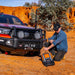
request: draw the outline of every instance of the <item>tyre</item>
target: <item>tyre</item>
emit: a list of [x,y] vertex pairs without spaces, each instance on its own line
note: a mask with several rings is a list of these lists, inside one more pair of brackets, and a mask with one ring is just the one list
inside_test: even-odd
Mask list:
[[2,54],[2,51],[0,51],[0,54]]

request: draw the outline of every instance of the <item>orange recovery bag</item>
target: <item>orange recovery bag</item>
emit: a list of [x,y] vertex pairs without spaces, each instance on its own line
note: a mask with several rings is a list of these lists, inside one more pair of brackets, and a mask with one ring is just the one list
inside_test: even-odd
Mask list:
[[55,64],[53,59],[51,57],[50,53],[44,53],[41,55],[42,63],[46,66],[50,66]]

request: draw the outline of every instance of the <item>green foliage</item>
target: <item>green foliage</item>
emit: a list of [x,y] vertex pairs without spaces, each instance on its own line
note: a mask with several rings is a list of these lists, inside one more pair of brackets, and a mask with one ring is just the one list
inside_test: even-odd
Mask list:
[[75,8],[75,0],[73,3],[73,4]]
[[38,6],[38,4],[34,2],[32,2],[31,5],[34,6]]
[[30,17],[31,15],[30,23],[33,25],[35,22],[35,17],[36,15],[34,9],[32,9],[31,12]]
[[38,6],[40,5],[34,2],[31,3],[31,4],[28,2],[24,2],[26,3],[22,6],[29,7],[34,6]]
[[49,28],[45,28],[48,30],[52,29],[48,27],[51,27],[52,23],[56,22],[57,20],[60,24],[61,22],[61,25],[64,31],[65,30],[69,30],[67,28],[68,25],[69,27],[68,28],[71,29],[72,25],[67,22],[67,19],[66,12],[70,6],[70,8],[71,8],[73,4],[71,0],[39,0],[40,2],[39,1],[40,5],[41,6],[37,9],[38,11],[38,15],[37,13],[38,17],[38,22],[36,23],[43,25],[44,25]]
[[24,2],[26,3],[22,6],[29,7],[32,5],[28,2]]

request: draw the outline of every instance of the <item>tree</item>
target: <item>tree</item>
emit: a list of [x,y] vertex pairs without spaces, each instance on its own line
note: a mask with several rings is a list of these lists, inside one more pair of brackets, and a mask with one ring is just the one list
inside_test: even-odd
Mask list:
[[73,1],[74,6],[75,8],[75,1]]
[[72,25],[67,22],[67,18],[66,13],[69,7],[71,8],[73,4],[71,0],[40,0],[40,6],[38,10],[38,24],[44,25],[48,28],[45,29],[49,30],[51,29],[47,27],[51,27],[51,26],[54,22],[58,22],[61,23],[62,29],[65,30],[70,30],[72,26]]
[[24,2],[26,3],[22,6],[29,7],[32,5],[28,2]]
[[30,17],[31,15],[30,24],[33,25],[35,24],[35,18],[36,14],[33,8],[31,11]]
[[34,6],[38,6],[40,5],[34,2],[31,3],[31,4],[28,2],[24,2],[26,3],[22,6],[29,7]]
[[31,5],[34,6],[38,6],[38,4],[34,2],[32,2]]

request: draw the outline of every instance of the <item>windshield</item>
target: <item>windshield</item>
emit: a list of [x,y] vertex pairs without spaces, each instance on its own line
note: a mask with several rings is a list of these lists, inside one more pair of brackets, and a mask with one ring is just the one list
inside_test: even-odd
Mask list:
[[20,25],[24,25],[21,20],[14,16],[4,15],[0,15],[0,23],[4,23],[11,24]]

